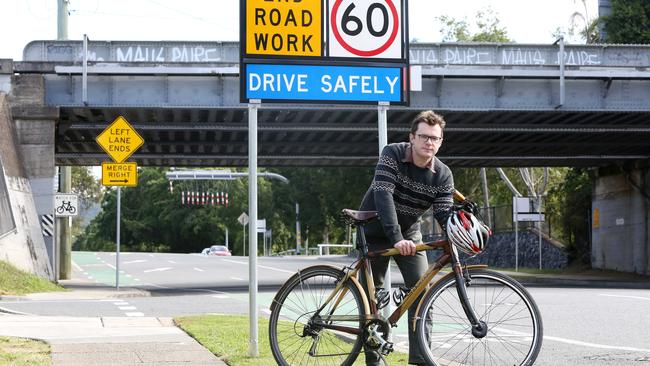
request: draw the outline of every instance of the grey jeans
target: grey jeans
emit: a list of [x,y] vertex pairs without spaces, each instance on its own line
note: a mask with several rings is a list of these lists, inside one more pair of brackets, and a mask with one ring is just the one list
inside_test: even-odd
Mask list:
[[[395,260],[404,279],[405,286],[409,288],[413,287],[426,271],[428,264],[425,252],[419,252],[412,256],[405,256],[399,255],[391,257]],[[419,297],[408,310],[408,316],[409,360],[409,364],[424,364],[425,362],[420,350],[415,334],[412,319],[416,316],[415,312],[419,301]],[[385,277],[389,262],[390,257],[375,257],[370,260],[371,264],[373,279],[376,288],[383,287]],[[365,349],[366,353],[366,365],[380,365],[380,360],[377,354],[369,349]]]

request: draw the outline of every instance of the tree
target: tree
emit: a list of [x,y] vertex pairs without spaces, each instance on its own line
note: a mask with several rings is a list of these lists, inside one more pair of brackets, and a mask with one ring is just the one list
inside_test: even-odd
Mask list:
[[602,17],[606,37],[605,42],[612,43],[645,44],[650,43],[650,0],[611,0],[611,14],[607,16]]
[[[98,180],[91,173],[90,167],[80,166],[73,166],[71,170],[71,184],[72,192],[77,194],[79,198],[80,208],[87,210],[92,206],[99,203],[102,197],[102,190]],[[77,216],[73,216],[72,223],[72,236],[75,238],[80,235],[83,229],[84,218],[78,214]]]
[[478,29],[475,33],[471,32],[469,24],[466,19],[459,20],[445,15],[436,18],[443,24],[440,31],[443,37],[443,42],[461,42],[465,41],[484,42],[498,42],[503,43],[514,42],[508,37],[506,29],[502,27],[496,13],[490,8],[477,11],[476,18],[476,25]]

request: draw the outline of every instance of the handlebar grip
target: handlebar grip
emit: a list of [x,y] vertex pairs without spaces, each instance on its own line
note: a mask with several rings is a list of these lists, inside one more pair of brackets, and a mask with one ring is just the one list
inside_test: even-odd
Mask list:
[[455,190],[453,194],[454,199],[458,200],[456,201],[461,201],[461,202],[466,200],[466,197],[461,193],[457,190]]

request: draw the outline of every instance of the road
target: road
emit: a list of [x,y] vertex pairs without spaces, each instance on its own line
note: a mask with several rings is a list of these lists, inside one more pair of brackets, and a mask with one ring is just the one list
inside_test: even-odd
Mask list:
[[[173,316],[210,313],[248,314],[248,257],[209,257],[191,254],[169,254],[123,253],[121,257],[121,287],[131,286],[149,290],[153,296],[102,300],[74,300],[2,299],[0,307],[23,313],[43,315],[92,316]],[[540,308],[544,323],[544,343],[537,365],[650,365],[650,290],[547,287],[528,287]],[[346,258],[336,257],[331,259],[287,257],[259,257],[258,262],[258,274],[260,289],[258,298],[262,314],[268,314],[268,307],[278,287],[296,270],[310,265],[328,263],[338,266],[352,262]],[[74,277],[113,286],[115,281],[115,253],[98,253],[74,252]],[[403,320],[395,332],[395,342],[406,345],[406,328]],[[396,283],[402,280],[398,272],[394,272],[393,278]]]

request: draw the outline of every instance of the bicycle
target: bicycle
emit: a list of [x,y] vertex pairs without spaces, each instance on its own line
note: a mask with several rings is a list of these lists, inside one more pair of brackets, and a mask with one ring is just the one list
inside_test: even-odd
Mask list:
[[[442,253],[410,291],[405,294],[392,314],[387,319],[378,311],[387,303],[385,291],[375,289],[369,259],[375,256],[392,256],[400,253],[394,248],[368,252],[363,226],[379,216],[376,211],[357,211],[347,209],[342,210],[348,222],[357,225],[360,250],[360,258],[342,269],[327,265],[316,265],[300,270],[283,285],[276,295],[270,307],[269,335],[272,353],[279,366],[315,364],[352,365],[365,346],[382,357],[393,351],[393,345],[389,340],[391,329],[412,304],[423,294],[417,305],[415,324],[416,337],[429,365],[533,365],[542,345],[543,327],[540,313],[534,300],[522,285],[510,277],[487,269],[486,265],[462,265],[456,248],[445,240],[416,245],[418,251],[442,248]],[[434,277],[448,263],[453,271],[432,283]],[[453,196],[461,202],[468,202],[458,191]],[[366,288],[359,279],[359,273],[365,273]]]
[[67,211],[71,214],[75,214],[76,210],[76,206],[75,208],[71,203],[71,201],[62,201],[62,202],[61,206],[56,207],[56,211],[58,214],[62,214]]

